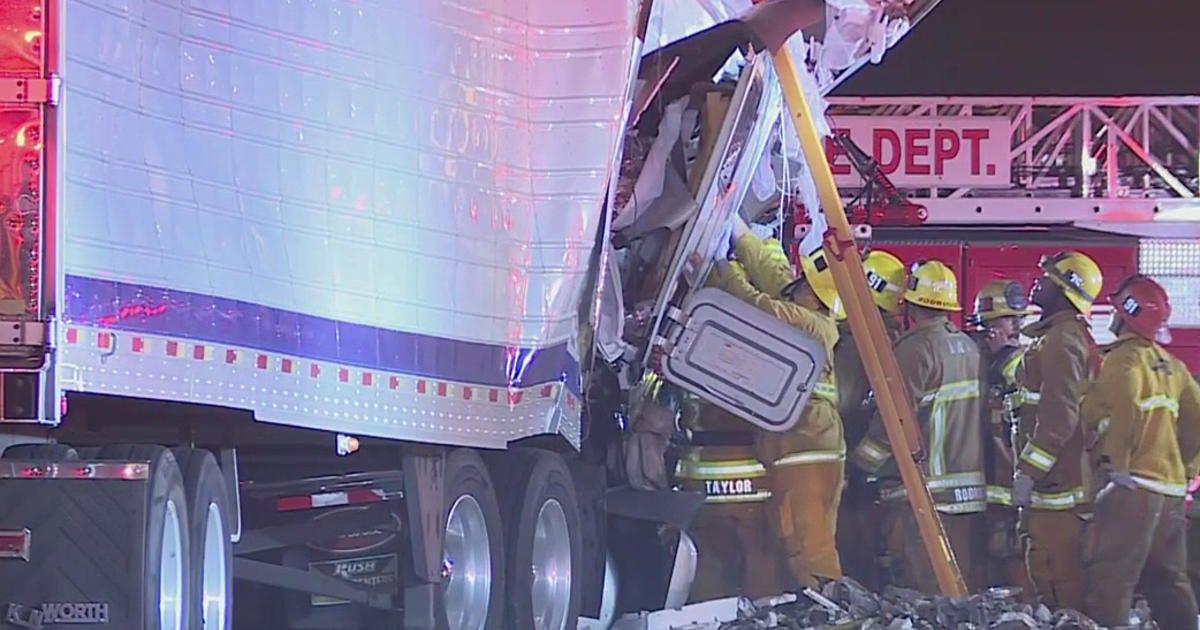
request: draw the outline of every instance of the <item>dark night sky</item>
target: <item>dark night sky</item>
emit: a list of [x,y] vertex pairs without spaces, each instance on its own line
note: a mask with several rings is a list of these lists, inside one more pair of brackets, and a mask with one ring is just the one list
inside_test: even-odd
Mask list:
[[879,66],[866,66],[835,91],[833,96],[1002,96],[1040,96],[1200,95],[1200,0],[944,0],[890,52]]

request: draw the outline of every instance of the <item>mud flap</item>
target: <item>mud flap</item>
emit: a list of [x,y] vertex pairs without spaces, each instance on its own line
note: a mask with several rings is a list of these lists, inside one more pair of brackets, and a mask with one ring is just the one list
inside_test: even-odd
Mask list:
[[73,462],[45,463],[2,461],[0,465],[0,533],[24,532],[27,543],[26,557],[0,553],[0,628],[36,629],[61,625],[101,625],[111,628],[143,628],[144,538],[148,485],[146,478],[117,468],[114,478],[88,477],[89,472],[120,466],[132,471],[137,464]]

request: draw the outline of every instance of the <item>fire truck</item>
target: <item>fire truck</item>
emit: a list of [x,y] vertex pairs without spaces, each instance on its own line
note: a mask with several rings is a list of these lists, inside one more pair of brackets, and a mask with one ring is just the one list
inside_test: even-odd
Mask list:
[[[830,98],[831,125],[836,135],[827,141],[827,150],[854,219],[871,227],[871,246],[889,251],[909,262],[932,257],[947,263],[959,274],[960,301],[969,308],[976,292],[991,279],[1008,277],[1030,287],[1039,275],[1039,258],[1068,248],[1085,252],[1097,262],[1105,277],[1105,295],[1131,273],[1149,274],[1166,287],[1172,299],[1172,351],[1200,374],[1200,199],[1196,198],[1196,163],[1179,157],[1197,149],[1195,121],[1200,104],[1196,97],[1049,98],[1033,97],[841,97]],[[1091,314],[1093,332],[1101,344],[1113,338],[1108,329],[1112,309],[1104,295]],[[976,161],[1003,174],[990,185],[970,166]],[[795,203],[791,223],[801,230],[809,223],[807,207]],[[967,139],[974,133],[984,140],[973,148]],[[1078,139],[1097,136],[1104,139],[1088,145]],[[1159,156],[1147,147],[1163,147]]]
[[[941,8],[881,63],[855,75],[833,93],[827,113],[833,133],[826,150],[855,220],[872,224],[872,244],[907,261],[933,257],[948,263],[959,275],[960,299],[968,311],[977,291],[993,277],[1012,278],[1029,287],[1036,278],[1038,257],[1071,247],[1091,255],[1103,270],[1105,293],[1136,271],[1154,277],[1169,291],[1172,307],[1170,349],[1200,374],[1200,138],[1200,86],[1192,76],[1170,71],[1174,52],[1139,43],[1170,38],[1200,10],[1190,2],[1173,3],[1182,25],[1163,31],[1161,19],[1125,2],[1101,2],[1089,6],[1083,17],[1072,5],[962,3]],[[1036,36],[1014,48],[1008,34],[983,26],[1007,19],[1011,9],[1045,33],[1119,25],[1122,36],[1106,40],[1104,60],[1137,59],[1145,73],[1071,72],[1079,58],[1070,41]],[[1100,342],[1108,341],[1111,306],[1102,298],[1092,312],[1092,331]],[[970,38],[973,49],[952,56],[941,53],[944,37]],[[988,60],[1007,58],[1001,67]]]

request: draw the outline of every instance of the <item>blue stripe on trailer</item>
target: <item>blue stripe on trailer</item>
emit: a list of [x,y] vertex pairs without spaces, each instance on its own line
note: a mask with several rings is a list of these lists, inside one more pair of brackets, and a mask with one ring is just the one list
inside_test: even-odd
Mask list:
[[[579,364],[563,344],[544,349],[518,348],[456,340],[339,321],[243,301],[159,287],[70,275],[66,276],[64,321],[78,325],[99,326],[118,331],[169,336],[180,336],[192,340],[249,348],[319,361],[434,379],[497,387],[527,387],[560,381],[575,395],[581,395]],[[517,372],[517,379],[509,378],[509,370]]]

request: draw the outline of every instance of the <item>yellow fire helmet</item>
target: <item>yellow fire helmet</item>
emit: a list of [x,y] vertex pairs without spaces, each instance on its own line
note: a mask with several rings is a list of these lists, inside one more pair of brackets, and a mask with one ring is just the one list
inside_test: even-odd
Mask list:
[[997,279],[989,282],[980,290],[975,299],[974,308],[971,319],[975,324],[982,324],[988,321],[1004,317],[1012,316],[1023,317],[1031,313],[1028,300],[1027,293],[1021,283],[1011,280]]
[[953,271],[945,264],[936,260],[924,260],[913,264],[910,271],[907,287],[903,297],[907,303],[931,309],[954,312],[962,311],[958,298],[957,279]]
[[1063,251],[1051,256],[1044,256],[1038,265],[1045,277],[1062,289],[1067,299],[1078,311],[1086,316],[1090,314],[1090,308],[1102,289],[1103,277],[1100,268],[1092,258],[1078,251]]
[[825,256],[824,250],[820,248],[806,255],[801,253],[799,257],[802,277],[784,289],[784,295],[790,298],[801,281],[806,282],[812,289],[818,299],[833,315],[836,319],[841,320],[846,318],[846,313],[843,302],[835,284]]
[[900,302],[903,296],[906,275],[906,271],[902,261],[892,254],[881,250],[870,250],[863,258],[863,264],[872,297],[879,308],[890,314],[897,314],[900,309]]

